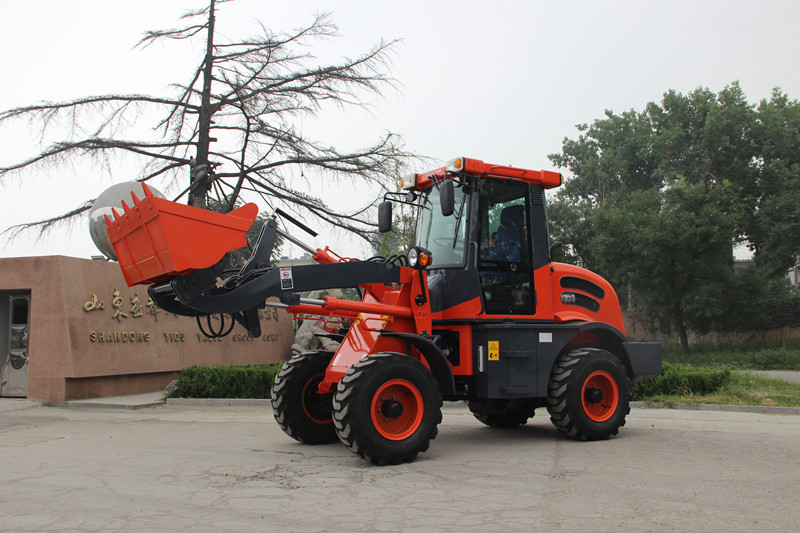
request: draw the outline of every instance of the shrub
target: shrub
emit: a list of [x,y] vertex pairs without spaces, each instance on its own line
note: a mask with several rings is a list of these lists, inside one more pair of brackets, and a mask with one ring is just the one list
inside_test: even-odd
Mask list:
[[[276,374],[280,371],[282,363],[263,365],[218,365],[210,367],[193,366],[180,370],[177,387],[169,397],[266,399],[270,397],[271,388]],[[706,395],[718,390],[731,380],[731,372],[727,369],[717,369],[670,363],[664,363],[662,375],[650,380],[632,383],[632,400],[637,401],[658,396],[683,396]]]
[[718,390],[731,380],[731,371],[726,369],[707,368],[676,364],[664,363],[662,375],[650,380],[632,383],[632,399],[635,401],[656,396],[683,396],[706,395]]
[[176,390],[169,395],[172,397],[203,398],[241,398],[252,399],[269,398],[275,376],[280,370],[283,364],[269,364],[267,365],[218,365],[209,367],[191,366],[180,371]]

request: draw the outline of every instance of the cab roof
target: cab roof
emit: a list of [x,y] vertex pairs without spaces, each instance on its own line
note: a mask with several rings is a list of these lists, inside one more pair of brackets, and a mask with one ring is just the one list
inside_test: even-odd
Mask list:
[[544,170],[532,170],[486,163],[480,160],[462,157],[451,160],[446,166],[425,173],[411,174],[403,178],[402,189],[421,191],[429,187],[435,182],[460,176],[468,176],[481,177],[489,179],[504,179],[542,185],[546,190],[563,185],[563,177],[560,173]]

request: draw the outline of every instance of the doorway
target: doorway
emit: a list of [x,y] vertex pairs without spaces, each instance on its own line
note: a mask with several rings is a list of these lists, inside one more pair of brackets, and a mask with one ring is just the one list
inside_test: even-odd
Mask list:
[[0,396],[11,397],[27,397],[27,377],[28,371],[30,320],[30,293],[17,291],[0,291]]

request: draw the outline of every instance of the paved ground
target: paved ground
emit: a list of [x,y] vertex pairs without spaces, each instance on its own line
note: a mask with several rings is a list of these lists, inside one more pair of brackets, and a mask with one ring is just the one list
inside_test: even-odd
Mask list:
[[770,378],[775,379],[786,381],[793,383],[800,383],[800,372],[794,371],[749,371],[747,372]]
[[269,531],[292,532],[331,531],[563,531],[793,531],[800,522],[800,416],[634,408],[620,436],[605,442],[581,443],[559,438],[543,410],[524,428],[497,431],[480,425],[462,406],[447,405],[439,436],[416,463],[384,468],[368,465],[338,444],[316,447],[299,445],[280,432],[268,407],[253,405],[220,406],[164,405],[136,410],[44,407],[27,400],[0,399],[0,529],[7,531]]

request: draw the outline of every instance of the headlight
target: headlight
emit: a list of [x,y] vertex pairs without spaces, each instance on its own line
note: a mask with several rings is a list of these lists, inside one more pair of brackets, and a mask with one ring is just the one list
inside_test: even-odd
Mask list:
[[424,269],[432,263],[432,253],[429,251],[420,247],[415,246],[410,249],[407,254],[410,268]]
[[409,264],[412,268],[416,268],[418,263],[419,257],[418,251],[417,248],[411,248],[408,253],[407,255],[408,255]]

